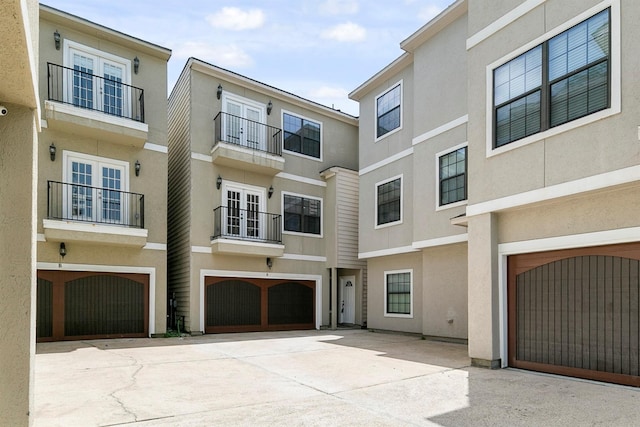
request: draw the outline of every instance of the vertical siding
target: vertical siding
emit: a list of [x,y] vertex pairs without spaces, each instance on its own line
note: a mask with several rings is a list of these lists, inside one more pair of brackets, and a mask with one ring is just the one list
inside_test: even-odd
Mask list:
[[178,303],[178,314],[185,316],[184,330],[190,331],[189,307],[190,303],[190,239],[190,177],[191,173],[190,168],[191,149],[190,138],[190,90],[191,70],[188,62],[168,99],[168,117],[169,121],[168,132],[169,147],[168,170],[169,181],[168,192],[168,299],[175,292]]

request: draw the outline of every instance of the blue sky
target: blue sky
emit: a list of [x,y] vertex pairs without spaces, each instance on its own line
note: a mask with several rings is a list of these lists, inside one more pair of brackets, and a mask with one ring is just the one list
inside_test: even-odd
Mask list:
[[42,0],[48,5],[122,32],[171,49],[173,54],[168,67],[169,90],[173,86],[187,59],[191,56],[354,115],[358,115],[358,105],[346,97],[350,92],[400,55],[399,43],[447,7],[454,0],[396,0],[392,2],[381,0],[186,0],[179,1],[156,0]]

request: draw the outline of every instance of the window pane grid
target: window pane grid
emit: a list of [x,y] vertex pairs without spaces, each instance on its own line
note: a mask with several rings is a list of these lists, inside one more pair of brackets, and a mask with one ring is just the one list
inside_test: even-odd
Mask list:
[[380,225],[398,221],[400,220],[401,184],[401,179],[399,178],[387,183],[379,185],[377,189],[377,224]]
[[284,125],[284,146],[285,150],[291,151],[317,158],[320,158],[321,125],[312,121],[293,116],[285,113],[283,121]]
[[439,162],[440,196],[440,206],[467,199],[466,198],[466,154],[467,148],[464,147],[444,155],[440,157]]
[[296,196],[284,195],[284,227],[285,231],[299,232],[319,235],[321,232],[321,201],[316,199],[309,199]]
[[401,273],[386,274],[387,296],[387,305],[386,309],[387,313],[396,314],[411,314],[411,275],[408,271]]
[[380,137],[393,130],[400,127],[400,114],[401,92],[401,86],[398,85],[378,98],[376,102],[377,126],[377,137]]

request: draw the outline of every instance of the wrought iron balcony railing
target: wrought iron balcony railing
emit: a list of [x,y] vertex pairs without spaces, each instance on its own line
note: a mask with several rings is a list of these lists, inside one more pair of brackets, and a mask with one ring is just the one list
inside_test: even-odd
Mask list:
[[48,100],[69,104],[79,107],[133,120],[144,123],[144,93],[143,89],[122,83],[121,79],[114,76],[101,77],[85,71],[48,63]]
[[279,156],[282,156],[282,130],[265,124],[253,121],[226,113],[221,112],[214,118],[215,136],[215,145],[220,141]]
[[85,185],[48,181],[48,198],[47,202],[48,210],[47,215],[49,219],[67,220],[114,225],[133,228],[144,228],[144,195],[106,188],[93,187]]
[[281,227],[282,215],[223,206],[214,209],[214,233],[210,239],[225,238],[261,242],[280,244],[282,242]]

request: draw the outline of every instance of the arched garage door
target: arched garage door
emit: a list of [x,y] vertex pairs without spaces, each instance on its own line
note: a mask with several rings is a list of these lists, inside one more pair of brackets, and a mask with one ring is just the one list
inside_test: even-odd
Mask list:
[[149,310],[148,306],[149,292],[149,276],[142,274],[129,274],[86,272],[55,271],[39,270],[37,274],[37,297],[36,330],[38,341],[51,341],[127,337],[148,337],[148,328]]
[[315,328],[315,282],[271,279],[258,279],[205,277],[206,320],[205,333],[311,329]]
[[508,258],[509,360],[509,366],[630,385],[640,386],[640,360],[639,356],[640,326],[640,278],[640,244],[629,244],[513,256]]

